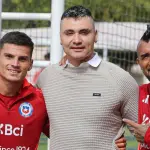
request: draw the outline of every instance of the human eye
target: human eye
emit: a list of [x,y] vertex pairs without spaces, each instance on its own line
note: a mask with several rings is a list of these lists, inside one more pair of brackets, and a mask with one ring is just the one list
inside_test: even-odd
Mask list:
[[13,55],[9,54],[4,54],[4,56],[8,59],[14,58],[13,57]]
[[29,58],[25,56],[21,56],[20,58],[19,56],[19,61],[24,62],[28,61],[29,59]]
[[144,53],[146,54],[142,54],[141,57],[142,60],[145,60],[150,58],[150,54],[148,53]]
[[65,30],[65,35],[70,36],[74,34],[75,33],[71,30],[67,30],[66,32]]
[[88,35],[90,32],[90,30],[88,29],[82,29],[84,30],[80,30],[80,34],[84,35]]

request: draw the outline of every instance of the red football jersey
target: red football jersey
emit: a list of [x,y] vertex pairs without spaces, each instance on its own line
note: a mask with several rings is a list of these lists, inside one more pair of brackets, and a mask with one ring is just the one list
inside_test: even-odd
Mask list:
[[[145,84],[141,86],[140,85],[139,103],[139,122],[141,125],[141,123],[143,124],[150,123],[150,82],[149,84]],[[150,127],[147,131],[144,139],[145,143],[140,144],[139,149],[142,150],[146,150],[150,149]]]
[[28,80],[24,80],[24,83],[22,88],[17,96],[12,97],[8,97],[1,95],[0,96],[0,145],[0,149],[7,150],[35,150],[39,141],[39,140],[42,130],[48,137],[49,133],[49,129],[48,118],[45,104],[43,96],[40,90],[35,88],[31,84],[26,81]]

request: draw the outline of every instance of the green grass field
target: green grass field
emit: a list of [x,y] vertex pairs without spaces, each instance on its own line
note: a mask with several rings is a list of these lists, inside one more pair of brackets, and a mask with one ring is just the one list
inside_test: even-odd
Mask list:
[[40,144],[38,148],[38,150],[47,150],[47,144]]
[[[128,129],[126,129],[125,136],[127,140],[127,150],[137,150],[137,143],[135,139],[130,133]],[[39,150],[47,150],[47,137],[42,134],[41,136],[40,143],[38,149]]]
[[138,143],[137,142],[133,135],[131,135],[128,129],[126,129],[125,136],[127,140],[127,150],[137,150]]

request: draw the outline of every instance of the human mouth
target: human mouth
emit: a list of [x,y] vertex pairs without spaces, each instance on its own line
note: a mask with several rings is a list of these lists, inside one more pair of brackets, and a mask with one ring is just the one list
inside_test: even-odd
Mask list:
[[13,74],[18,74],[20,72],[18,70],[8,69],[9,72]]
[[77,52],[83,51],[84,47],[72,47],[70,48]]

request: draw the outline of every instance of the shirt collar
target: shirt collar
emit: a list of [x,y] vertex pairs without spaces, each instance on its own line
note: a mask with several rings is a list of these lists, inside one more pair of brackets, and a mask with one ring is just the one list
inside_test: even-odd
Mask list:
[[98,67],[98,66],[101,62],[101,58],[99,57],[97,53],[94,53],[94,57],[87,62],[87,63],[93,67]]
[[[86,62],[93,67],[98,67],[98,66],[101,62],[102,60],[95,51],[94,56],[95,57],[93,57],[88,61]],[[67,60],[65,65],[63,66],[66,67],[67,67],[67,66],[69,63],[69,61]]]

